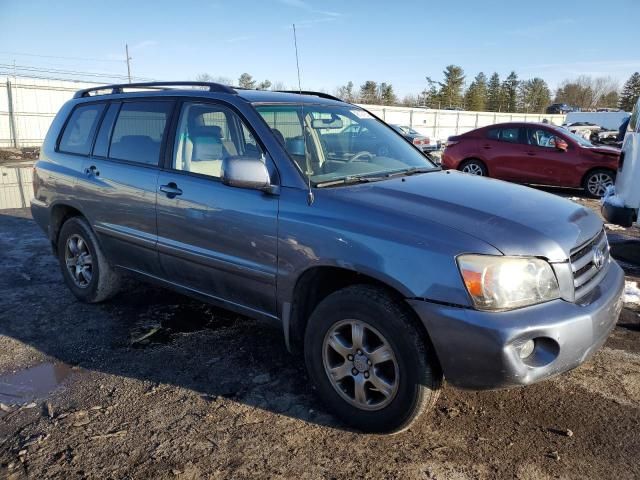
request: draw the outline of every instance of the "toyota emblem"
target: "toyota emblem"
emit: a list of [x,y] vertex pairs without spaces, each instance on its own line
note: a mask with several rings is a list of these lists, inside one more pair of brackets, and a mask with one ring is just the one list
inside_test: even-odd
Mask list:
[[594,247],[593,250],[593,255],[592,260],[594,265],[598,270],[602,268],[604,264],[605,260],[605,256],[603,252],[600,248]]

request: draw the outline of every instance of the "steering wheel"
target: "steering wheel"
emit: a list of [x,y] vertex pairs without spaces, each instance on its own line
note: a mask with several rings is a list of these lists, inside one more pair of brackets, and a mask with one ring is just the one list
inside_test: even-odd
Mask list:
[[373,159],[373,155],[370,152],[366,151],[360,151],[350,158],[347,163],[351,163],[359,160],[364,157],[369,157],[368,162],[369,162]]

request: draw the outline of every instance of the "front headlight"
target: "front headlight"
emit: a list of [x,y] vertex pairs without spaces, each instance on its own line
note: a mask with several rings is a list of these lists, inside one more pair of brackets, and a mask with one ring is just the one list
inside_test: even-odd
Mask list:
[[556,299],[560,296],[558,283],[554,273],[549,263],[537,258],[495,256],[484,255],[461,255],[456,259],[466,287],[473,301],[476,308],[483,310],[508,310]]

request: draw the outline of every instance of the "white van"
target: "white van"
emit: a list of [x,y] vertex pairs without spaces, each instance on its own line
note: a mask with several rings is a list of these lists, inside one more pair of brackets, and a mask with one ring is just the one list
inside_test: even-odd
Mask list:
[[602,214],[609,222],[623,226],[628,227],[638,220],[638,210],[640,206],[640,188],[638,188],[640,180],[640,100],[639,98],[631,116],[623,144],[615,186],[609,188],[603,199]]

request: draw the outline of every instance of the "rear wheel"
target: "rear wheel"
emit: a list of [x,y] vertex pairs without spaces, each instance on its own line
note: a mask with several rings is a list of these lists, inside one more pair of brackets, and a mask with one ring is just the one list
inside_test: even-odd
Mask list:
[[311,316],[305,335],[305,360],[309,374],[322,398],[338,417],[357,429],[374,432],[399,432],[409,427],[421,413],[435,404],[442,379],[440,368],[421,331],[414,324],[407,306],[393,298],[383,289],[366,285],[355,285],[333,293],[321,302]]
[[488,172],[486,167],[482,161],[475,159],[471,159],[465,161],[460,164],[459,169],[460,171],[474,175],[481,176],[488,176]]
[[595,198],[601,198],[606,192],[607,188],[614,185],[615,181],[615,175],[612,171],[604,169],[597,169],[588,173],[583,182],[583,187],[588,196]]
[[57,245],[59,262],[65,282],[74,295],[80,300],[87,303],[95,303],[103,301],[118,293],[120,282],[120,276],[107,261],[100,248],[96,238],[87,221],[81,217],[73,217],[64,223],[59,234]]

